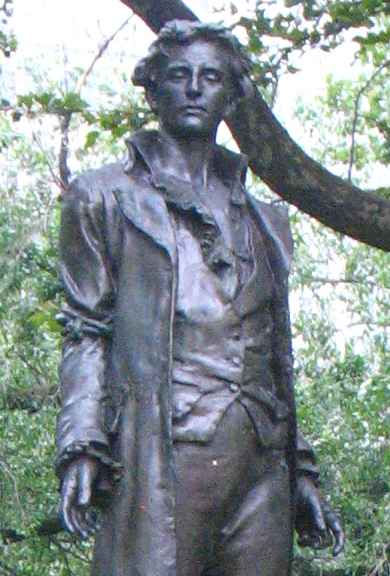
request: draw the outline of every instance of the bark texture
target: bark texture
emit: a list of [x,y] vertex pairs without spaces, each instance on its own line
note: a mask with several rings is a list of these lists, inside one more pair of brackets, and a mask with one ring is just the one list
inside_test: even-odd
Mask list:
[[[242,152],[248,155],[251,169],[275,192],[285,200],[332,229],[347,235],[359,241],[390,252],[390,202],[371,193],[365,192],[331,173],[307,155],[291,138],[275,117],[254,85],[254,95],[242,103],[227,123]],[[197,20],[195,14],[180,0],[120,0],[143,20],[155,33],[168,21],[175,18],[180,19]]]

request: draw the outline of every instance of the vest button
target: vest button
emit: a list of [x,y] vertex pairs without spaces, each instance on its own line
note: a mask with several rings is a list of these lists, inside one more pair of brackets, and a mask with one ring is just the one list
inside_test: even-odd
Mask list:
[[235,393],[239,391],[239,386],[233,383],[231,384],[229,384],[229,388],[231,392]]
[[241,364],[241,358],[238,356],[233,356],[232,359],[232,363],[236,366],[240,366]]

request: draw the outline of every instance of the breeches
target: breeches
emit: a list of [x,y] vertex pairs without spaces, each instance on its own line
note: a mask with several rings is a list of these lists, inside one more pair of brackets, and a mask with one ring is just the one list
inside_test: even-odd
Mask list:
[[177,576],[286,576],[290,573],[292,541],[292,524],[290,500],[289,472],[283,450],[263,449],[259,444],[251,422],[244,408],[237,401],[227,411],[212,442],[206,445],[181,442],[175,443],[177,564]]

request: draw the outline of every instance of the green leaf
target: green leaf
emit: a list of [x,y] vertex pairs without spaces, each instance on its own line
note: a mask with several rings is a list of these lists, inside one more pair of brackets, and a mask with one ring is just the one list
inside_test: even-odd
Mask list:
[[86,137],[84,148],[87,149],[95,145],[96,142],[100,134],[98,131],[94,130],[88,133]]

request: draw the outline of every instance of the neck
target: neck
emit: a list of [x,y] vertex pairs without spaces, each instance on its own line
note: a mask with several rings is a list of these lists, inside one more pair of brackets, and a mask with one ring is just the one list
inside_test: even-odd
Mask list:
[[160,132],[164,137],[164,141],[168,147],[166,156],[174,160],[170,162],[169,170],[172,174],[181,178],[202,186],[206,186],[209,161],[215,146],[215,137],[208,138],[185,135],[178,136],[167,133],[164,128],[160,128]]

